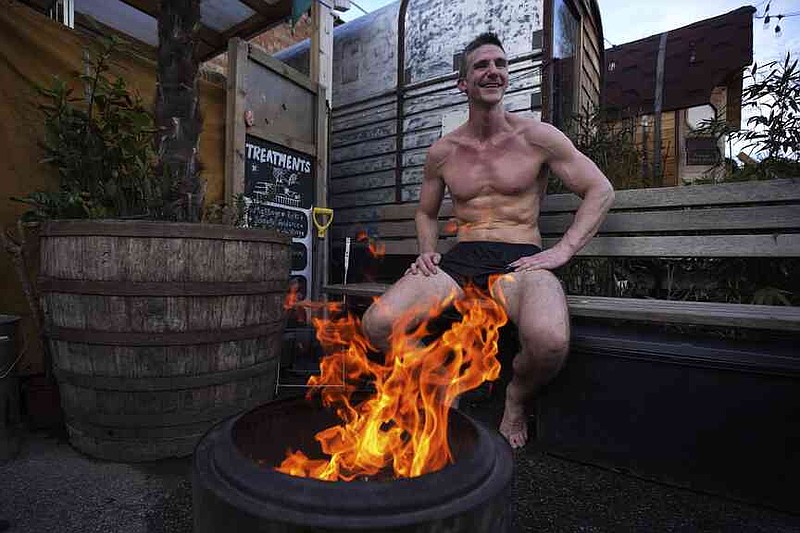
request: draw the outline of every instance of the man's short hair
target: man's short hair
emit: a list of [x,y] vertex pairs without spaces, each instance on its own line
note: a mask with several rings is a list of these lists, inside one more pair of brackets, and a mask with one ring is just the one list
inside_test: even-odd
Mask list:
[[486,32],[479,35],[467,44],[460,55],[459,70],[459,80],[464,79],[469,68],[468,59],[469,54],[481,46],[489,44],[497,46],[505,52],[502,43],[496,34],[492,32]]

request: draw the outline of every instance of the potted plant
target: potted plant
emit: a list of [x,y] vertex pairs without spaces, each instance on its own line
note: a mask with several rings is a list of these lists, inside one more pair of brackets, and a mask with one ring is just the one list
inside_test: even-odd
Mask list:
[[91,63],[91,73],[80,76],[85,92],[77,97],[63,81],[42,90],[46,130],[44,142],[47,163],[57,169],[60,187],[55,191],[37,191],[21,199],[32,207],[26,218],[41,220],[39,291],[52,368],[57,379],[70,441],[75,447],[91,455],[112,460],[137,461],[190,454],[198,438],[219,419],[274,397],[284,319],[283,301],[289,280],[290,239],[268,230],[202,223],[203,189],[196,149],[201,128],[193,31],[199,21],[198,0],[161,2],[155,122],[139,96],[129,89],[124,79],[109,76],[109,66],[118,50],[118,42],[106,39]]

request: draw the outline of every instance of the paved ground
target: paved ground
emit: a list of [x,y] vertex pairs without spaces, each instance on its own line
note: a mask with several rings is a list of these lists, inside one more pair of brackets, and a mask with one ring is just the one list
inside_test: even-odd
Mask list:
[[[74,451],[60,434],[36,432],[24,434],[23,448],[17,458],[0,465],[0,531],[34,533],[112,532],[131,533],[190,532],[192,528],[190,459],[169,460],[142,465],[119,464],[94,460]],[[515,456],[514,507],[516,531],[584,532],[609,531],[726,531],[800,532],[800,517],[649,481],[616,472],[555,457],[539,450],[534,445]],[[480,419],[490,422],[496,415],[496,408],[476,407],[466,404],[463,408]]]

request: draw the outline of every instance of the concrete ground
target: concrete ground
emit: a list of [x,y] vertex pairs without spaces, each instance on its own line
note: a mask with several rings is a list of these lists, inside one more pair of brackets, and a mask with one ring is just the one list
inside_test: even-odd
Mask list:
[[[100,461],[84,456],[70,447],[63,434],[40,432],[23,432],[21,450],[16,458],[0,465],[0,530],[16,533],[77,533],[104,532],[135,533],[192,532],[192,508],[189,458],[162,461],[146,464],[123,464]],[[654,482],[610,470],[563,459],[539,450],[534,443],[515,455],[515,475],[513,493],[514,524],[517,531],[571,532],[630,531],[713,531],[800,532],[800,517],[770,509]],[[467,401],[461,408],[484,422],[493,423],[498,413],[496,405],[476,405]]]

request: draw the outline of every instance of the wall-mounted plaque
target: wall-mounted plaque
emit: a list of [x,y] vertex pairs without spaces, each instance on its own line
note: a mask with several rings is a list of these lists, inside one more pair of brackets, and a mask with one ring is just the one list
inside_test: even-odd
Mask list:
[[711,137],[691,137],[686,139],[686,143],[687,165],[700,165],[705,166],[718,164],[721,160],[721,156],[719,148],[715,139]]

